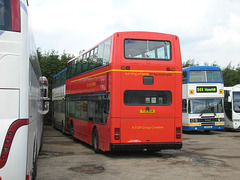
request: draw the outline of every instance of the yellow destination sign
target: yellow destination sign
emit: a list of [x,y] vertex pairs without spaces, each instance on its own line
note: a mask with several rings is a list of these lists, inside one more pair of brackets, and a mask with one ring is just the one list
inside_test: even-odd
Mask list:
[[150,110],[144,109],[140,109],[140,113],[155,113],[155,109],[148,109]]

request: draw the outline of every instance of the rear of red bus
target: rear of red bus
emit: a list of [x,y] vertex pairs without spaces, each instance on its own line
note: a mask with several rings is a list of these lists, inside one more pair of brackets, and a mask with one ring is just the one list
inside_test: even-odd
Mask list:
[[112,69],[110,82],[111,90],[111,110],[110,114],[111,120],[111,127],[110,151],[121,150],[151,150],[174,149],[180,149],[182,146],[182,87],[182,67],[179,40],[178,36],[158,33],[140,32],[123,32],[114,34],[112,57]]

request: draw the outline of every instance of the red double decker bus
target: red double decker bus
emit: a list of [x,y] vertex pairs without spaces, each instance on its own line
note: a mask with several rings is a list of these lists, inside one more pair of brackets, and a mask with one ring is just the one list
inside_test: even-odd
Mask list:
[[68,62],[66,85],[66,125],[65,130],[69,132],[73,137],[92,145],[95,152],[105,151],[134,150],[145,150],[180,149],[182,146],[182,84],[182,69],[179,39],[176,35],[147,32],[117,32],[89,50],[83,53]]

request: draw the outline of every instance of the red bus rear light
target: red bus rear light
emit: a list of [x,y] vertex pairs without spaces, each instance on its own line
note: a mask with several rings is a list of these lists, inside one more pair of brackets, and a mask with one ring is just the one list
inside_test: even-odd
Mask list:
[[130,70],[131,69],[130,66],[121,66],[121,70]]
[[120,128],[115,128],[114,133],[114,139],[116,140],[120,140]]
[[175,71],[175,68],[174,67],[170,68],[172,67],[168,67],[167,66],[166,71]]
[[181,127],[176,127],[176,139],[181,139],[181,133],[182,135],[181,128]]

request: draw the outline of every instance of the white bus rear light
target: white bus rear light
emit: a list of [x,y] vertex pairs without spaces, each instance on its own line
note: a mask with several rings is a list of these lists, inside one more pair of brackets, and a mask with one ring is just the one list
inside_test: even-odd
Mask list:
[[11,130],[11,132],[8,132],[8,136],[11,138],[12,138],[14,134]]
[[6,157],[7,158],[4,154],[2,157],[1,155],[1,160],[4,161],[6,161]]
[[3,150],[4,153],[8,153],[9,150],[6,146]]

